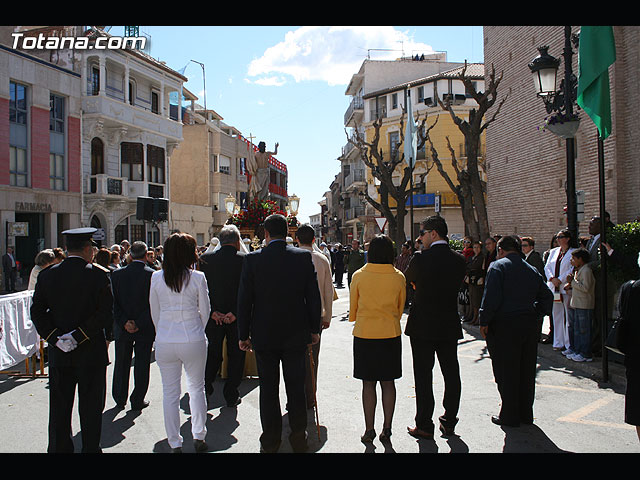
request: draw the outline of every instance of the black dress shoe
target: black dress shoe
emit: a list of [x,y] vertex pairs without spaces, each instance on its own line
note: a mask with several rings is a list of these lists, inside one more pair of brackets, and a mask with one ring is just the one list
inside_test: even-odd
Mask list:
[[308,449],[308,445],[307,441],[308,435],[306,431],[303,433],[297,434],[293,435],[293,433],[289,438],[289,442],[291,445],[294,453],[305,453]]
[[228,407],[232,408],[238,406],[242,401],[240,397],[239,397],[234,401],[227,401],[227,407]]
[[279,449],[280,445],[280,442],[276,443],[278,444],[267,446],[265,446],[261,444],[260,449],[260,453],[277,453]]
[[140,404],[132,405],[131,408],[133,410],[141,410],[149,406],[150,402],[148,401],[144,401]]
[[194,443],[194,446],[196,453],[201,453],[206,452],[209,448],[205,441],[201,440],[195,439],[193,443]]
[[416,427],[407,427],[408,431],[408,433],[412,436],[416,438],[423,439],[433,439],[433,433],[431,432],[424,431]]
[[440,417],[439,418],[439,429],[444,436],[450,436],[455,435],[455,426],[447,425],[445,420],[442,416]]
[[519,424],[513,424],[502,421],[498,415],[493,415],[491,418],[492,423],[497,424],[495,425],[514,427],[519,427]]

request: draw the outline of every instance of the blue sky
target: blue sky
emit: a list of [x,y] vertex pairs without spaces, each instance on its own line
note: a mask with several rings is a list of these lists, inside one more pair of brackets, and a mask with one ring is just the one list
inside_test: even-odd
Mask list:
[[[445,50],[449,61],[483,62],[483,34],[481,26],[386,26],[377,27],[357,26],[322,27],[278,26],[140,26],[141,31],[150,36],[150,54],[177,71],[186,66],[185,75],[189,80],[184,86],[199,97],[198,103],[204,105],[203,68],[192,60],[205,64],[206,106],[221,115],[224,122],[237,128],[247,137],[252,134],[256,142],[264,141],[270,151],[279,142],[277,159],[285,163],[289,171],[288,193],[298,195],[301,199],[299,218],[302,222],[321,210],[318,203],[339,170],[338,158],[346,141],[343,117],[351,99],[344,93],[351,76],[356,73],[369,52],[372,59],[393,59],[399,56]],[[111,27],[110,34],[123,35],[123,27]]]

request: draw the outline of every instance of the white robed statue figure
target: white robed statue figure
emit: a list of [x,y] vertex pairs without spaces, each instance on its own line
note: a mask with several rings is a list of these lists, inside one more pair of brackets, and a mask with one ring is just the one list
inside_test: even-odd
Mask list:
[[269,157],[277,154],[279,144],[275,143],[275,151],[271,152],[265,151],[266,147],[265,141],[258,144],[258,152],[251,152],[247,164],[247,168],[248,172],[251,176],[251,181],[249,187],[249,196],[250,200],[257,198],[261,200],[267,199],[269,195],[269,184],[270,180],[269,165]]

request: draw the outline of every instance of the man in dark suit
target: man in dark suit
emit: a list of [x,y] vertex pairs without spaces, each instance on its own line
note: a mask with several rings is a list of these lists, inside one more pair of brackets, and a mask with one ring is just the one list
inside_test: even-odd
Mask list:
[[[595,302],[594,313],[591,328],[591,336],[592,352],[599,357],[602,353],[602,319],[604,307],[603,303],[602,291],[601,258],[600,254],[601,246],[602,223],[599,216],[593,216],[589,223],[588,230],[590,237],[587,243],[586,248],[590,255],[590,260],[587,264],[594,274],[596,280],[595,293]],[[607,297],[612,298],[614,292],[608,293]]]
[[443,404],[445,411],[439,418],[440,430],[446,435],[454,434],[460,400],[461,384],[457,354],[457,343],[463,336],[457,306],[458,292],[466,274],[466,263],[464,257],[451,249],[447,242],[448,228],[444,219],[439,216],[430,216],[421,223],[420,238],[424,250],[415,253],[405,273],[407,282],[413,285],[415,290],[405,332],[410,337],[415,381],[417,411],[415,418],[416,423],[414,428],[409,427],[409,433],[418,438],[433,438],[434,424],[432,418],[435,405],[432,386],[432,379],[435,356],[437,354],[445,385]]
[[600,217],[595,216],[591,218],[588,229],[590,235],[590,239],[587,243],[586,248],[590,255],[591,260],[588,265],[589,265],[592,271],[596,270],[600,263],[600,261],[601,229],[602,231]]
[[291,432],[289,439],[295,453],[308,449],[306,438],[307,416],[305,392],[305,374],[307,346],[319,342],[321,319],[321,298],[311,252],[287,245],[285,241],[288,231],[287,221],[283,215],[270,215],[264,222],[266,247],[245,256],[238,297],[238,324],[240,349],[245,350],[254,349],[260,383],[260,412],[262,428],[260,439],[262,450],[266,452],[277,452],[281,441],[282,421],[279,399],[280,362],[282,367],[287,394],[287,408]]
[[242,380],[245,361],[245,352],[240,349],[238,344],[237,307],[238,291],[244,255],[240,250],[241,235],[237,227],[233,225],[225,225],[218,234],[220,248],[214,252],[203,254],[200,258],[199,269],[204,272],[207,280],[211,307],[211,319],[208,323],[205,330],[208,340],[207,362],[205,369],[205,388],[208,396],[213,393],[213,385],[223,360],[223,343],[226,337],[227,357],[227,378],[223,390],[223,395],[228,406],[234,406],[241,402],[238,388]]
[[115,360],[112,385],[112,395],[118,407],[123,409],[127,401],[132,357],[135,351],[134,378],[134,387],[130,399],[132,410],[140,410],[150,404],[145,399],[149,384],[151,353],[155,335],[155,329],[151,317],[149,302],[149,294],[152,275],[155,271],[146,265],[147,246],[144,242],[135,241],[130,248],[131,262],[125,267],[114,270],[111,275],[112,288],[114,300],[113,312],[114,320],[113,331],[115,342]]
[[12,247],[7,247],[6,253],[2,258],[2,267],[4,275],[5,291],[7,293],[11,293],[16,292],[17,265]]
[[[521,237],[521,249],[526,262],[536,268],[536,269],[544,279],[545,278],[544,267],[544,263],[541,256],[535,249],[535,240],[531,237]],[[538,341],[542,341],[542,329],[544,320],[544,316],[542,314],[538,319],[538,324],[539,330]]]
[[49,439],[48,452],[72,453],[74,449],[71,433],[71,418],[76,388],[78,389],[80,422],[82,434],[82,452],[101,452],[100,439],[106,388],[106,371],[108,363],[107,345],[104,332],[109,327],[112,320],[112,306],[113,300],[107,269],[92,263],[93,249],[91,238],[96,228],[80,228],[63,232],[66,238],[68,257],[62,262],[40,272],[33,296],[31,317],[39,335],[49,344],[48,352],[50,405],[49,414]]
[[499,425],[516,426],[533,423],[533,406],[535,394],[535,379],[538,335],[537,320],[540,315],[551,315],[553,303],[553,294],[538,271],[522,259],[517,237],[505,236],[498,241],[498,256],[487,272],[483,299],[480,310],[481,333],[486,339],[488,350],[491,356],[494,375],[502,401],[501,412],[492,418],[492,422]]

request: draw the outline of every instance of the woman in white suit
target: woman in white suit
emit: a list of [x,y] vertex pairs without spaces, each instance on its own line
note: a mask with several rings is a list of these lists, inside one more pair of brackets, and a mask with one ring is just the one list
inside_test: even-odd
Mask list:
[[210,314],[210,303],[206,279],[203,272],[193,269],[198,260],[197,244],[194,238],[187,234],[174,233],[164,242],[164,258],[162,269],[154,273],[151,278],[150,299],[151,316],[156,330],[155,345],[155,357],[160,370],[163,387],[163,406],[165,426],[169,445],[175,453],[182,452],[182,438],[180,431],[180,414],[179,407],[182,371],[184,366],[189,400],[194,446],[197,452],[207,451],[208,447],[205,442],[207,406],[205,393],[204,376],[207,353],[207,343],[205,330]]
[[552,249],[549,253],[545,267],[545,272],[548,282],[548,286],[554,293],[555,300],[554,301],[552,318],[554,335],[553,342],[553,347],[556,351],[570,348],[570,340],[568,332],[568,311],[571,297],[569,291],[565,291],[564,286],[566,282],[567,275],[572,272],[573,268],[570,262],[571,256],[571,252],[577,248],[576,240],[572,238],[571,232],[566,229],[562,229],[556,236],[557,242],[559,246]]

